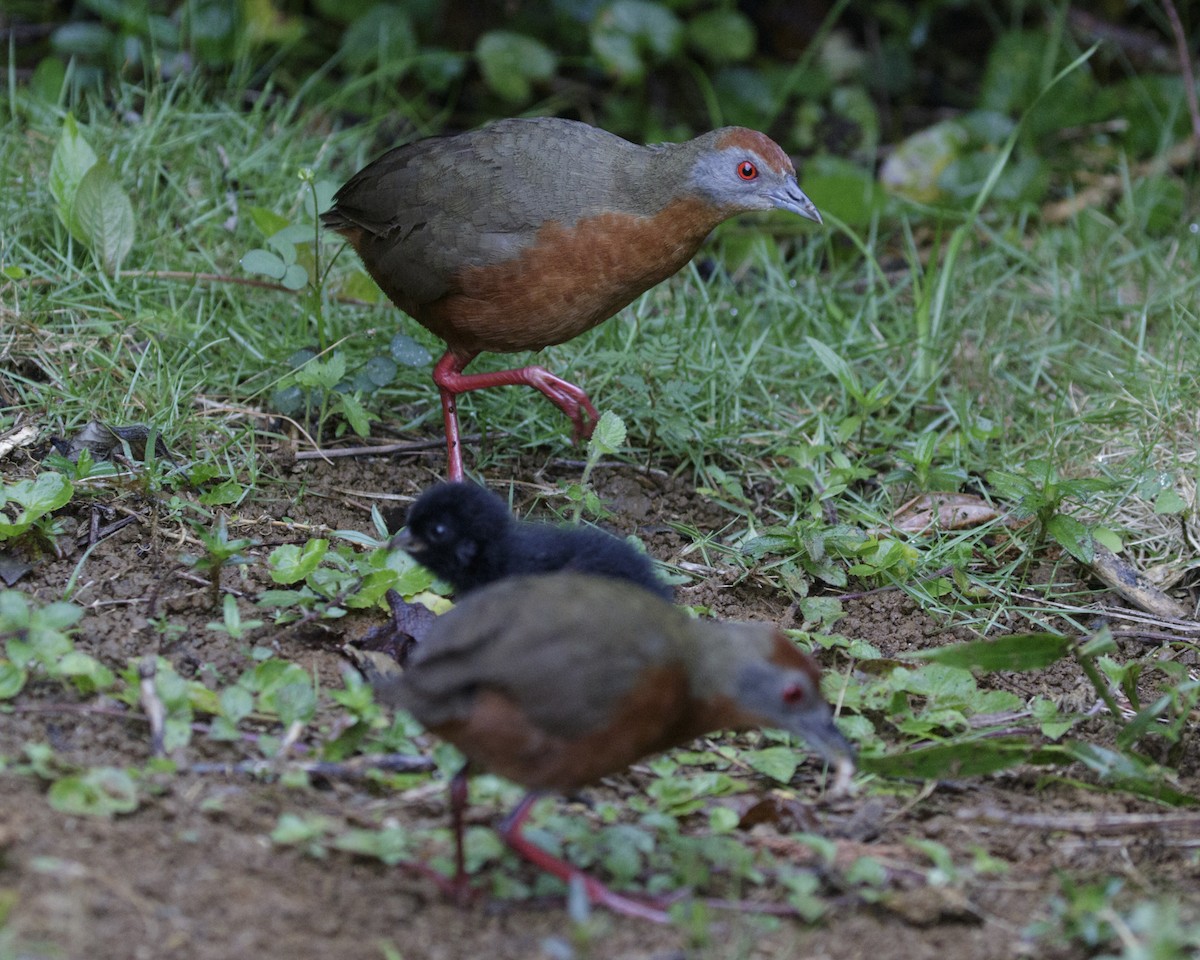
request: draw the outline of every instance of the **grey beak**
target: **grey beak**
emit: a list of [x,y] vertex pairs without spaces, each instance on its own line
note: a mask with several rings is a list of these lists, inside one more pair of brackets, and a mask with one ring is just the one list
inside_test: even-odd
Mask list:
[[801,189],[797,181],[793,178],[788,180],[781,191],[772,195],[772,199],[777,209],[787,210],[800,216],[814,221],[819,224],[823,222],[820,214],[815,205]]

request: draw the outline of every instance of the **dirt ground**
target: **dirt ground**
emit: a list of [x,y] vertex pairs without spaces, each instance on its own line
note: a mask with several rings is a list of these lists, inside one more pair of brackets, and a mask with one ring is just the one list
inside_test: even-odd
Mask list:
[[[402,957],[406,960],[541,958],[885,958],[1087,956],[1077,949],[1032,942],[1024,933],[1060,889],[1060,873],[1077,880],[1119,875],[1134,896],[1197,895],[1196,825],[1176,831],[1117,816],[1170,812],[1127,795],[1090,789],[1086,771],[1071,771],[1074,782],[1027,767],[985,778],[921,785],[869,782],[849,801],[825,802],[812,764],[801,767],[792,788],[808,803],[815,831],[836,843],[839,863],[867,853],[896,868],[884,902],[872,904],[825,890],[832,909],[814,926],[797,919],[721,913],[704,943],[682,930],[596,913],[590,938],[575,937],[561,901],[483,902],[465,910],[444,901],[428,881],[377,861],[331,850],[322,859],[270,841],[280,813],[320,813],[359,823],[441,824],[445,806],[441,790],[391,794],[336,780],[301,790],[247,775],[182,772],[160,779],[160,792],[131,814],[107,819],[64,816],[49,807],[43,782],[34,776],[0,772],[0,904],[12,903],[0,957],[129,958],[285,958]],[[146,619],[149,601],[185,630],[162,650],[183,676],[236,677],[247,665],[246,643],[205,628],[216,617],[203,586],[182,574],[175,561],[189,546],[138,521],[102,541],[85,561],[74,600],[86,608],[76,644],[117,669],[158,642]],[[285,481],[263,485],[250,525],[237,525],[230,534],[277,542],[290,537],[284,517],[307,524],[370,530],[369,505],[398,508],[435,478],[442,459],[435,450],[426,457],[310,461],[281,468]],[[146,724],[110,705],[75,698],[57,684],[34,684],[0,718],[0,757],[19,758],[27,742],[49,743],[63,760],[88,765],[143,765],[149,751]],[[718,532],[731,518],[723,508],[661,471],[606,466],[594,481],[620,532],[636,531],[660,560],[701,562],[670,523]],[[899,591],[883,591],[848,600],[837,633],[867,639],[889,656],[967,638],[922,612]],[[714,568],[678,591],[680,602],[708,605],[716,616],[797,624],[784,596],[751,577],[740,581],[716,559]],[[345,665],[342,644],[383,621],[381,612],[368,610],[303,632],[263,626],[253,636],[321,678],[335,678]],[[1083,677],[1066,667],[996,680],[1026,698],[1038,692],[1076,706],[1090,697]],[[42,602],[60,599],[83,551],[41,560],[17,587]],[[533,463],[515,476],[517,503],[531,504],[539,488],[578,475],[578,466]],[[942,887],[928,883],[928,862],[909,842],[915,838],[944,844],[963,874]],[[195,738],[183,761],[244,760],[246,747]],[[225,587],[242,595],[243,617],[257,614],[249,600],[269,582],[252,566],[246,575],[226,571]],[[1200,766],[1194,745],[1180,764],[1182,789],[1200,795]],[[787,849],[787,833],[767,827],[746,833],[746,842]],[[637,770],[598,788],[619,799],[638,792]],[[499,810],[475,809],[473,823],[492,823]],[[850,668],[837,654],[825,653],[826,670]],[[588,817],[587,808],[571,803],[570,816]],[[1101,736],[1106,723],[1100,715],[1090,722]],[[491,479],[503,489],[514,477]]]

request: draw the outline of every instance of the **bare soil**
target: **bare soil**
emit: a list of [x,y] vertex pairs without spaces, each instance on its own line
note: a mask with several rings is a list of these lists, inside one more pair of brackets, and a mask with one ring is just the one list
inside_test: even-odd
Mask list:
[[[182,770],[155,780],[159,791],[131,814],[107,819],[64,816],[49,807],[44,782],[29,774],[0,773],[0,902],[13,902],[7,926],[20,957],[113,958],[328,958],[385,956],[384,943],[405,959],[587,957],[613,958],[993,958],[1088,955],[1031,941],[1024,933],[1060,889],[1060,873],[1078,880],[1120,875],[1133,895],[1197,897],[1195,836],[1115,824],[1111,814],[1162,814],[1163,808],[1121,793],[1093,789],[1086,770],[1071,771],[1075,782],[1031,768],[976,779],[920,785],[872,782],[850,801],[825,802],[815,766],[803,766],[792,787],[807,808],[808,829],[835,842],[839,865],[867,854],[891,866],[893,879],[879,904],[826,890],[832,909],[816,924],[729,911],[717,914],[708,938],[599,912],[588,941],[576,939],[561,900],[485,901],[464,909],[445,901],[428,881],[403,870],[334,850],[319,858],[269,839],[281,813],[319,813],[366,825],[389,819],[425,829],[444,822],[443,791],[390,792],[336,780],[294,789],[269,778],[189,772],[190,762],[240,760],[255,753],[244,744],[214,744],[198,736],[180,758]],[[83,563],[74,600],[86,608],[76,644],[117,669],[161,643],[147,618],[151,606],[183,630],[161,650],[184,676],[232,679],[248,666],[247,645],[205,627],[216,618],[207,589],[177,563],[187,549],[178,527],[155,529],[147,505],[132,498],[119,505],[141,519],[100,542]],[[436,452],[422,459],[350,459],[280,465],[285,480],[263,485],[252,505],[231,517],[231,534],[274,543],[313,534],[295,524],[370,530],[369,505],[398,508],[435,478],[442,461]],[[0,721],[0,755],[17,761],[26,743],[48,742],[63,760],[84,765],[141,766],[150,754],[146,725],[137,715],[42,682],[26,689]],[[725,509],[664,472],[606,466],[594,481],[620,532],[637,531],[659,559],[705,563],[670,523],[718,533],[731,519]],[[925,613],[899,591],[882,591],[847,600],[836,632],[869,640],[889,657],[967,637]],[[767,619],[795,627],[797,614],[784,595],[753,576],[740,580],[715,557],[705,575],[679,590],[679,602],[705,605],[722,618]],[[253,637],[333,685],[346,663],[341,647],[385,619],[376,609],[302,631],[263,627]],[[1039,693],[1076,706],[1093,695],[1069,664],[1040,674],[989,678],[1027,698]],[[578,479],[577,466],[536,463],[490,481],[525,506],[560,477]],[[82,556],[79,548],[60,560],[44,556],[17,587],[43,603],[59,599]],[[942,887],[928,882],[929,860],[913,848],[912,840],[932,840],[947,847],[962,875]],[[224,587],[239,596],[245,618],[259,614],[250,601],[269,581],[254,565],[225,574]],[[778,823],[746,830],[745,842],[810,856]],[[641,775],[635,770],[598,788],[611,798],[636,795]],[[1195,746],[1180,763],[1183,789],[1200,794]],[[1070,828],[1082,813],[1108,819],[1105,830]],[[475,806],[473,822],[493,823],[501,809]],[[827,671],[852,669],[840,655],[822,654]],[[571,816],[590,817],[585,805],[564,806]],[[507,860],[488,869],[527,870]],[[1105,735],[1105,718],[1091,720],[1098,736]]]

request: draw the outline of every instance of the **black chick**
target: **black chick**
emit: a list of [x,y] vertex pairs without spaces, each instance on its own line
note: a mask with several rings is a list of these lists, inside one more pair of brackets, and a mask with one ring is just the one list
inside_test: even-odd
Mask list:
[[451,583],[459,596],[506,577],[568,570],[629,581],[669,601],[673,601],[673,588],[657,579],[649,558],[618,537],[594,529],[565,527],[514,520],[502,498],[482,487],[466,482],[439,483],[422,494],[409,510],[406,526],[390,541],[392,546],[401,548],[443,580]]

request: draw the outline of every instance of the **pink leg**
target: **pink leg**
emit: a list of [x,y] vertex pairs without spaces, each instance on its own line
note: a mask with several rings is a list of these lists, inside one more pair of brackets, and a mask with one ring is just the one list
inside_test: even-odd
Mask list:
[[478,374],[466,375],[461,372],[477,356],[477,352],[459,354],[449,349],[438,362],[433,370],[433,380],[440,390],[447,436],[449,480],[458,481],[463,478],[455,397],[462,393],[499,386],[526,385],[538,390],[567,415],[572,422],[576,443],[589,437],[599,417],[597,410],[582,389],[553,375],[543,368],[535,366]]
[[498,829],[503,840],[517,854],[538,867],[568,883],[577,877],[581,880],[590,901],[616,913],[660,923],[670,922],[668,914],[649,905],[613,892],[598,881],[532,843],[523,834],[522,827],[538,797],[538,793],[529,793],[504,820]]
[[464,478],[456,401],[456,395],[444,389],[440,389],[447,446],[447,473],[449,482],[462,482]]

